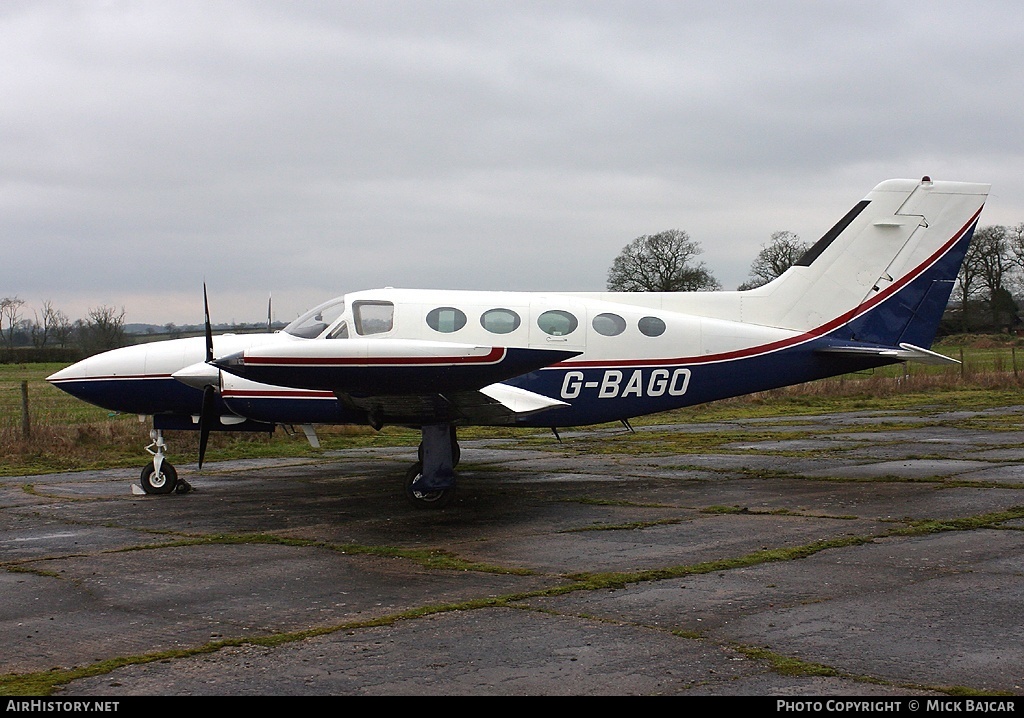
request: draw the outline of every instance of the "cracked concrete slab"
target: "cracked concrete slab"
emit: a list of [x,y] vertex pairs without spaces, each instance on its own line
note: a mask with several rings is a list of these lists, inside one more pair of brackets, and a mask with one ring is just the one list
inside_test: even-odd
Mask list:
[[[0,479],[0,674],[89,667],[114,658],[134,657],[127,665],[58,685],[59,696],[174,695],[945,695],[952,688],[1024,695],[1024,618],[1020,616],[1024,515],[1019,466],[1021,432],[979,428],[972,420],[1015,412],[965,412],[938,408],[936,413],[854,412],[805,417],[638,427],[635,439],[616,431],[614,451],[593,455],[580,450],[609,430],[562,432],[563,442],[465,441],[456,502],[443,511],[420,511],[406,504],[401,477],[415,450],[408,447],[326,452],[320,459],[230,462],[178,469],[196,490],[184,495],[138,496],[129,491],[137,470],[111,470]],[[667,432],[716,435],[757,426],[765,440],[744,439],[707,454],[644,451],[646,438]],[[826,668],[830,673],[777,671],[773,656]]]

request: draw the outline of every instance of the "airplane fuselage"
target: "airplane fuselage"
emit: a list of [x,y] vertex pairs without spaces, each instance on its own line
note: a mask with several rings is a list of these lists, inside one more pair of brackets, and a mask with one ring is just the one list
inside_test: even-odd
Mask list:
[[[328,378],[319,386],[280,385],[224,373],[220,381],[221,414],[273,424],[365,423],[365,411],[336,395],[381,394],[406,363],[409,379],[389,393],[399,396],[429,389],[464,367],[440,367],[441,377],[424,378],[425,366],[410,358],[403,341],[477,347],[483,357],[499,349],[543,350],[571,354],[570,358],[503,379],[505,384],[565,403],[542,412],[466,422],[564,427],[614,421],[888,363],[896,359],[858,357],[839,364],[813,352],[823,334],[747,324],[569,294],[387,289],[351,293],[332,304],[345,309],[310,338],[302,338],[303,323],[283,332],[217,336],[213,338],[214,355],[220,357],[254,350],[306,344],[310,355],[277,367],[281,376],[293,376],[300,367],[310,372],[344,342],[365,346],[364,361],[352,360],[353,383],[335,388]],[[205,362],[202,336],[132,346],[91,357],[54,375],[51,380],[66,391],[109,410],[144,415],[199,415],[202,391],[173,376],[182,369]],[[377,317],[374,325],[365,314],[368,306]],[[378,382],[372,372],[393,372]],[[386,354],[393,344],[399,351]]]

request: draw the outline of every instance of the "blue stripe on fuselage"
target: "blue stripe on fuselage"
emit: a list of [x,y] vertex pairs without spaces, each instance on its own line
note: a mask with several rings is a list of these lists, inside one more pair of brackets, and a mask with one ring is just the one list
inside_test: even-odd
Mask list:
[[60,389],[82,400],[112,411],[131,414],[178,413],[199,413],[202,401],[202,392],[186,385],[168,376],[93,378],[66,380],[55,383]]

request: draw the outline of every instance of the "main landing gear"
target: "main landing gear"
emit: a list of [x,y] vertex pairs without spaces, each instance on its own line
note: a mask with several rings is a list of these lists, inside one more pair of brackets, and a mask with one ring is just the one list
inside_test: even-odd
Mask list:
[[405,476],[405,487],[408,500],[414,507],[440,509],[448,505],[454,497],[456,480],[454,468],[458,463],[460,454],[454,425],[446,424],[422,426],[418,461],[410,467]]
[[145,449],[153,456],[153,460],[142,469],[140,480],[143,491],[147,494],[187,493],[192,487],[187,481],[178,478],[177,473],[173,465],[165,459],[166,444],[161,431],[153,428],[150,433],[152,441]]

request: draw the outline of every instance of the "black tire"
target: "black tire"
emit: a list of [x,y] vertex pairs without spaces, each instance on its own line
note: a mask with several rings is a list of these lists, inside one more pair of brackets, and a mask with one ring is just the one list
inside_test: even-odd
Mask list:
[[429,491],[417,491],[413,486],[422,473],[422,464],[418,462],[410,467],[405,476],[405,487],[407,499],[415,507],[421,509],[441,509],[449,505],[454,498],[455,490],[454,486],[448,488]]
[[148,494],[169,494],[175,491],[178,480],[176,471],[172,464],[166,461],[161,463],[161,471],[157,474],[152,463],[147,464],[142,470],[140,480],[144,492]]

